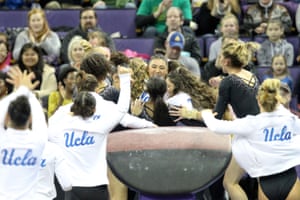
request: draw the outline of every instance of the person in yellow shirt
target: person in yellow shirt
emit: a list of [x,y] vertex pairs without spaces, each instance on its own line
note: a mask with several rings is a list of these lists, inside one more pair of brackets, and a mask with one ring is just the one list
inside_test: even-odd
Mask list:
[[48,102],[48,117],[52,116],[54,113],[59,107],[59,106],[68,104],[72,102],[73,101],[72,97],[73,97],[74,90],[76,82],[76,75],[77,69],[70,66],[66,66],[60,70],[58,77],[58,90],[53,92],[49,95]]

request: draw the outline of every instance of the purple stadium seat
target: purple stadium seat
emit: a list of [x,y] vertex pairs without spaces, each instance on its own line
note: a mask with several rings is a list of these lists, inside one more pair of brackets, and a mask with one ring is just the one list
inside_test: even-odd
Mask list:
[[202,58],[204,57],[204,53],[205,49],[204,40],[202,37],[198,37],[197,39],[200,49],[200,54]]
[[118,51],[123,51],[127,49],[129,49],[135,51],[139,53],[148,54],[150,57],[153,53],[153,49],[154,39],[152,38],[135,38],[129,39],[129,38],[127,39],[114,39],[115,44]]
[[[300,40],[298,36],[288,36],[287,35],[286,40],[293,45],[294,51],[294,64],[296,64],[296,58],[298,54],[299,56],[300,51],[299,53]],[[266,38],[266,36],[255,36],[254,39],[254,41],[259,43],[261,44]]]
[[[108,9],[102,10],[96,10],[98,18],[98,22],[104,31],[110,34],[116,32],[120,32],[123,37],[131,38],[136,37],[135,30],[135,21],[136,9]],[[49,24],[51,28],[62,27],[76,27],[79,23],[79,10],[45,10],[46,14]],[[27,10],[11,10],[9,11],[0,11],[0,27],[27,27]]]
[[[204,57],[208,57],[207,58],[209,57],[209,52],[211,44],[219,38],[215,36],[205,36],[207,37],[203,37],[204,43],[205,44]],[[247,42],[251,41],[251,38],[249,37],[240,37],[241,40],[245,42]]]
[[209,56],[209,52],[211,44],[219,38],[215,36],[206,36],[208,37],[203,37],[204,43],[205,44],[204,57],[208,58]]
[[[291,76],[294,82],[295,85],[296,81],[297,80],[300,78],[300,67],[298,66],[293,66],[288,68]],[[256,72],[257,72],[256,74],[259,80],[261,81],[263,76],[270,68],[271,67],[258,67]]]

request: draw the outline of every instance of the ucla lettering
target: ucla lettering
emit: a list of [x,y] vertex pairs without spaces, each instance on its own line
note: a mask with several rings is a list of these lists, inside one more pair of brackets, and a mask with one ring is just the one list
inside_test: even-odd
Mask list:
[[16,149],[6,150],[8,149],[3,149],[1,152],[3,159],[2,158],[2,163],[3,165],[18,166],[33,166],[35,165],[37,161],[37,157],[34,157],[32,154],[32,149],[28,149],[24,155],[22,156],[17,156],[16,153]]
[[42,159],[40,165],[42,168],[46,167],[46,159]]
[[287,131],[287,126],[284,126],[281,130],[281,132],[279,133],[274,133],[274,129],[273,127],[269,129],[267,128],[263,130],[263,132],[265,135],[264,141],[266,142],[277,141],[281,141],[290,140],[291,138],[291,132],[289,131]]
[[82,137],[75,137],[75,135],[74,130],[70,135],[67,131],[64,135],[65,139],[65,146],[69,148],[70,147],[82,146],[87,145],[91,145],[95,143],[94,136],[90,136],[88,135],[88,131],[84,131],[81,136]]
[[94,115],[93,118],[93,120],[97,120],[100,119],[100,115]]

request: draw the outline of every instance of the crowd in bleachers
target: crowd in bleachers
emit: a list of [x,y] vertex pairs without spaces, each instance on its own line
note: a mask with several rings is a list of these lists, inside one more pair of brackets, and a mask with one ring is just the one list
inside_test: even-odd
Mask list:
[[[215,109],[219,111],[217,118],[243,117],[249,114],[259,114],[259,108],[255,99],[260,83],[269,78],[279,79],[288,93],[287,104],[296,115],[300,109],[300,7],[298,1],[259,0],[255,2],[248,0],[215,0],[199,1],[177,0],[148,0],[136,1],[132,0],[44,1],[8,1],[2,1],[0,14],[0,99],[12,93],[13,87],[20,87],[18,83],[31,78],[33,83],[40,83],[34,86],[26,83],[43,107],[45,114],[50,120],[52,116],[64,116],[60,108],[76,104],[72,109],[84,118],[93,116],[83,111],[78,102],[89,101],[94,105],[93,98],[80,91],[94,91],[108,101],[112,101],[120,107],[122,102],[118,101],[119,96],[123,97],[122,89],[129,83],[125,76],[131,73],[131,102],[129,110],[123,119],[115,121],[118,126],[106,128],[104,132],[129,128],[141,128],[163,126],[205,126],[204,120],[199,120],[198,112],[194,110]],[[108,169],[110,196],[112,200],[124,200],[132,194]],[[224,188],[221,179],[207,190],[212,199],[225,199],[225,188],[232,195],[230,187],[233,183],[227,175],[232,175],[232,165],[224,176]],[[257,186],[254,179],[244,178],[245,189],[249,199],[256,199]],[[241,96],[235,96],[244,90],[236,86],[247,81],[247,85],[242,87],[246,88],[251,107],[237,105]],[[76,182],[76,192],[98,186],[96,181],[90,185],[81,178],[70,180]],[[172,106],[184,108],[179,119],[170,115],[168,111]],[[59,183],[64,190],[70,190],[69,180],[65,179],[57,172]],[[56,197],[55,189],[51,188],[50,193],[44,195],[49,199]],[[93,140],[89,141],[84,134],[81,139],[81,144],[86,138],[86,144],[93,144]],[[73,135],[67,146],[77,145],[76,141],[72,145]],[[21,73],[33,72],[34,78]],[[196,198],[201,200],[204,194],[200,192]],[[234,83],[236,77],[246,80]],[[106,166],[105,173],[102,184],[106,185]],[[0,197],[8,195],[0,189]],[[76,193],[67,192],[68,198]],[[234,95],[228,88],[238,91]],[[98,189],[105,192],[107,187]],[[78,180],[83,181],[82,185],[78,184]],[[227,109],[227,103],[233,107]],[[91,113],[98,109],[91,108]],[[43,156],[50,156],[47,151]],[[63,198],[58,192],[58,199]],[[53,142],[58,138],[52,136]]]

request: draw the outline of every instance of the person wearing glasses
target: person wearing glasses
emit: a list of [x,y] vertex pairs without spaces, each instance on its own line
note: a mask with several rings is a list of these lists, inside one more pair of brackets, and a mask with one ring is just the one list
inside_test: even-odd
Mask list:
[[[70,30],[64,38],[62,43],[61,54],[61,59],[63,63],[69,63],[68,54],[67,56],[67,51],[69,43],[74,36],[80,36],[84,39],[88,40],[88,32],[94,30],[98,30],[102,32],[104,31],[96,24],[98,24],[97,15],[94,9],[89,7],[81,9],[80,12],[80,22],[79,26],[75,27],[74,29]],[[105,37],[106,43],[112,52],[113,51],[115,50],[115,46],[113,42],[113,41],[109,35],[105,33]]]

